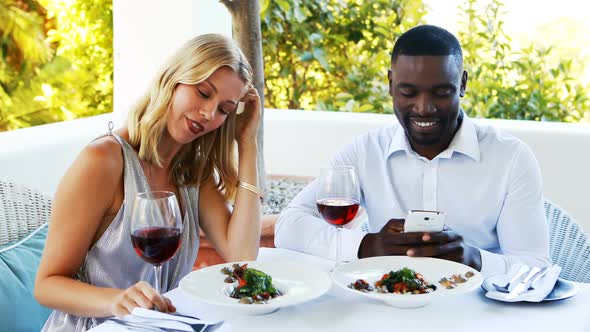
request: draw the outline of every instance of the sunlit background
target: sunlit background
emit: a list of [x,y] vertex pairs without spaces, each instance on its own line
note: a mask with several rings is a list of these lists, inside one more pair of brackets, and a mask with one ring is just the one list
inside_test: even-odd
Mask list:
[[[463,105],[467,113],[475,117],[546,121],[590,122],[590,26],[586,19],[582,0],[562,0],[557,3],[546,0],[423,0],[409,1],[373,0],[261,0],[261,22],[265,68],[265,101],[268,108],[378,113],[393,113],[391,102],[385,87],[389,54],[396,37],[416,24],[427,23],[443,26],[458,36],[465,51],[465,63],[471,79]],[[126,34],[125,25],[119,22],[119,41],[124,35],[127,59],[113,48],[113,17],[127,17],[113,12],[113,8],[133,10],[134,1],[122,1],[114,8],[111,0],[0,0],[0,131],[112,112],[116,108],[128,109],[148,83],[147,75],[152,75],[152,63],[162,61],[137,62],[146,69],[134,67],[134,58],[141,60],[143,52],[150,52],[146,57],[161,59],[170,52],[170,47],[156,47],[167,43],[166,36],[157,32],[179,20],[211,20],[203,26],[221,24],[231,25],[224,7],[217,0],[183,1],[168,2],[165,9],[146,13],[153,16],[146,18],[154,22],[150,29]],[[188,15],[177,7],[191,3],[193,15]],[[136,76],[144,83],[126,84],[128,76]],[[118,77],[115,73],[114,61],[119,61]],[[179,30],[178,34],[191,34],[189,30]],[[142,45],[150,45],[151,50],[144,50]],[[146,0],[146,7],[156,2]],[[113,91],[119,94],[113,102]]]
[[[569,56],[579,61],[587,64],[590,57],[590,24],[588,12],[584,8],[584,2],[579,0],[562,0],[558,2],[547,0],[505,0],[504,4],[505,30],[512,38],[514,47],[518,48],[531,43],[536,43],[546,46],[553,46],[562,50],[564,56]],[[424,0],[429,9],[425,17],[426,21],[432,24],[443,26],[452,32],[457,34],[459,15],[459,6],[465,1],[459,0]],[[590,66],[586,65],[585,71],[579,75],[584,84],[590,82]],[[488,1],[479,1],[484,6]]]

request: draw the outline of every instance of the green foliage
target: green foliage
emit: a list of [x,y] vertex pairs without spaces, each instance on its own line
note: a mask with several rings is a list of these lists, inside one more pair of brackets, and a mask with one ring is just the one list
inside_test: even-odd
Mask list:
[[[265,99],[268,107],[279,108],[388,113],[393,111],[386,87],[386,70],[389,66],[389,53],[396,37],[411,27],[422,23],[425,10],[422,0],[262,0],[261,22],[265,68]],[[112,111],[113,101],[112,0],[0,0],[0,131],[98,114]],[[463,101],[464,108],[472,116],[515,119],[577,121],[590,118],[590,87],[574,77],[585,69],[572,52],[535,43],[516,51],[503,28],[501,0],[493,0],[482,8],[477,0],[465,0],[461,8],[462,22],[458,35],[464,49],[465,66],[470,76],[467,94]]]
[[558,55],[555,48],[532,44],[518,51],[513,51],[510,39],[503,30],[502,11],[502,3],[498,0],[494,0],[481,9],[476,0],[466,0],[461,8],[462,26],[458,35],[464,51],[465,67],[470,76],[466,96],[463,101],[463,107],[471,116],[526,120],[548,120],[576,122],[584,118],[584,112],[590,112],[590,87],[575,79],[575,74],[580,72],[583,67],[580,63],[573,64],[572,60]]
[[[262,6],[262,27],[266,85],[265,96],[268,107],[279,108],[388,113],[392,112],[391,100],[386,91],[386,70],[389,66],[389,55],[395,38],[408,29],[422,22],[425,9],[422,1],[302,0],[264,0]],[[536,120],[578,121],[585,117],[590,118],[590,88],[574,76],[584,70],[584,63],[572,62],[571,52],[533,43],[519,50],[513,50],[512,42],[503,29],[501,0],[482,1],[466,0],[461,8],[462,23],[458,35],[464,49],[465,67],[469,73],[468,91],[462,106],[472,116],[495,118]]]
[[265,98],[268,107],[279,108],[333,110],[363,112],[392,113],[392,105],[386,89],[387,80],[386,71],[389,66],[391,48],[396,37],[409,28],[420,23],[425,10],[422,1],[398,0],[346,0],[265,0],[262,4],[261,22],[265,68]]
[[0,35],[5,36],[0,41],[2,56],[0,63],[0,131],[98,114],[112,111],[113,99],[113,63],[112,0],[86,1],[62,0],[0,0]]
[[43,11],[38,9],[38,6],[31,8],[35,3],[30,5],[25,2],[19,2],[12,0],[5,0],[0,3],[0,30],[3,36],[0,45],[2,45],[3,55],[2,64],[6,66],[6,70],[14,69],[20,65],[22,61],[26,61],[32,65],[47,62],[51,56],[52,51],[47,43],[44,41],[45,37]]

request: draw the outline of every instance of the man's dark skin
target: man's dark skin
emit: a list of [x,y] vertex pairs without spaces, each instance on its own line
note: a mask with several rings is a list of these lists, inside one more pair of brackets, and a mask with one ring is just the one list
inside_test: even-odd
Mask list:
[[[455,56],[421,56],[399,55],[388,72],[389,92],[393,99],[395,113],[414,151],[420,155],[431,160],[447,148],[461,124],[460,98],[464,96],[467,82],[467,73],[456,60]],[[403,219],[392,219],[377,233],[369,233],[363,239],[359,248],[358,258],[387,255],[403,255],[421,257],[435,257],[454,261],[468,265],[481,271],[481,256],[479,250],[466,244],[460,236],[452,231],[446,231],[435,233],[403,233]],[[417,123],[429,124],[425,127],[420,127]]]

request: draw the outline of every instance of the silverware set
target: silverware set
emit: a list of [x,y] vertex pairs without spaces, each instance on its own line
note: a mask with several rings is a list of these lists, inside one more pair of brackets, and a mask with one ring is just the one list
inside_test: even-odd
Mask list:
[[[218,328],[223,322],[209,323],[209,324],[200,322],[194,323],[189,323],[185,321],[172,319],[138,316],[134,316],[134,320],[125,320],[117,318],[108,318],[107,321],[120,325],[131,331],[173,332],[187,332],[181,329],[157,326],[156,323],[169,322],[174,322],[179,323],[191,328],[195,332],[211,332]],[[178,314],[172,314],[175,316],[189,318],[198,320],[198,318],[190,316]]]
[[544,276],[550,267],[538,268],[540,267],[532,267],[530,268],[524,265],[523,265],[508,282],[504,285],[499,285],[495,283],[492,283],[496,290],[503,293],[507,293],[507,299],[514,298],[520,296],[529,291],[534,290],[534,286],[536,282]]

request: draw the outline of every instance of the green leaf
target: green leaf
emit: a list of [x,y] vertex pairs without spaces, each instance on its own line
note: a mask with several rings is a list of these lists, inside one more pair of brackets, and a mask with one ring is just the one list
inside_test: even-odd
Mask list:
[[311,34],[310,34],[308,38],[311,43],[315,43],[322,40],[323,36],[319,33],[315,32]]
[[295,6],[294,11],[294,16],[298,23],[301,23],[305,21],[307,17],[300,7],[299,6]]
[[269,10],[271,0],[262,0],[260,12],[261,18],[266,16],[267,12],[268,8]]
[[314,59],[314,55],[310,52],[305,52],[303,53],[302,53],[299,59],[303,62],[309,62],[313,60]]
[[321,65],[324,69],[328,69],[329,66],[325,58],[325,54],[323,50],[319,48],[314,48],[313,51],[313,56]]
[[355,111],[360,112],[366,112],[370,111],[374,109],[373,105],[369,104],[365,104],[363,105],[362,105]]
[[280,8],[284,13],[289,13],[291,10],[291,6],[288,0],[274,0],[274,1]]

